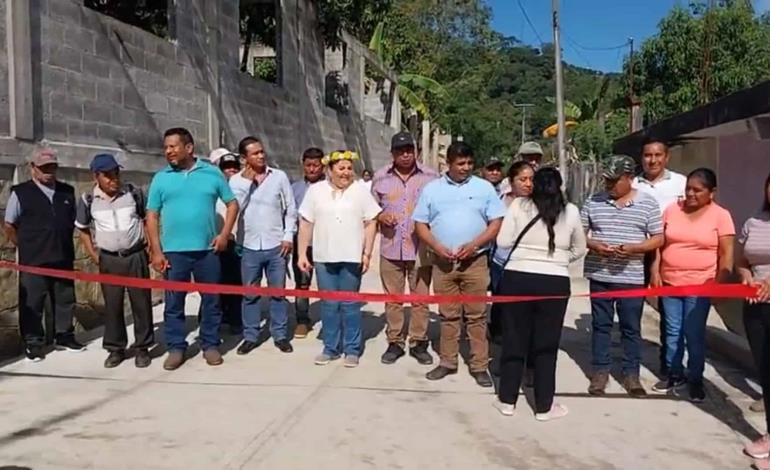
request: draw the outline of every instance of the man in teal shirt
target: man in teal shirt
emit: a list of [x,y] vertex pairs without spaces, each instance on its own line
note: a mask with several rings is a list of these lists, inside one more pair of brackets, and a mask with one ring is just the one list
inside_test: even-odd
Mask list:
[[[164,153],[169,165],[154,176],[149,189],[147,208],[147,230],[152,252],[152,267],[170,281],[190,282],[192,275],[198,283],[219,283],[221,269],[218,253],[225,250],[238,212],[238,204],[223,175],[217,168],[193,157],[194,143],[191,133],[183,128],[171,128],[164,133]],[[183,364],[187,347],[185,323],[185,292],[166,291],[164,312],[165,334],[168,356],[164,363],[164,370],[174,370]],[[224,361],[218,349],[221,312],[218,294],[201,294],[202,310],[199,336],[205,360],[211,366],[219,365]],[[220,199],[226,204],[227,210],[223,227],[217,232],[216,203]]]

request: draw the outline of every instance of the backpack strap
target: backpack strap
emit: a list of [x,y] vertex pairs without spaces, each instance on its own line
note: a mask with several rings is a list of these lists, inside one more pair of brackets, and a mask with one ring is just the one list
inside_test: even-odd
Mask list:
[[126,190],[131,194],[134,200],[136,207],[136,212],[140,219],[144,219],[146,214],[146,210],[144,202],[144,197],[141,189],[137,187],[131,183],[126,183],[125,186]]

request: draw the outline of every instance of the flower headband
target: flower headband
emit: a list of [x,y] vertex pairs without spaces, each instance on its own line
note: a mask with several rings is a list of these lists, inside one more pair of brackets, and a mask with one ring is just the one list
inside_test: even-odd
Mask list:
[[335,151],[328,155],[322,158],[322,165],[329,165],[330,163],[342,160],[347,160],[354,161],[359,159],[358,153],[351,151],[347,150],[345,151]]

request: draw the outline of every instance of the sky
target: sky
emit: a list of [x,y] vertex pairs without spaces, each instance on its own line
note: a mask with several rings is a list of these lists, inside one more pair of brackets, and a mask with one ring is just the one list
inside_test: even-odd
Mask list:
[[[628,41],[632,37],[637,47],[646,38],[656,33],[658,22],[677,4],[687,6],[689,0],[561,0],[562,49],[566,62],[579,66],[610,72],[617,72],[621,70],[624,57],[629,54]],[[542,42],[553,42],[551,24],[551,0],[486,0],[493,10],[493,27],[506,36],[514,36],[526,43],[537,46]],[[753,0],[758,11],[770,11],[770,0]],[[519,4],[523,7],[532,23],[533,27],[528,24]]]

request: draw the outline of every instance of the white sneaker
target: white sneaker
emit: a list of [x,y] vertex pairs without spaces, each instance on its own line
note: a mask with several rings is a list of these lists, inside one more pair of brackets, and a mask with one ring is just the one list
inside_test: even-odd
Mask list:
[[513,416],[515,411],[515,404],[509,404],[501,402],[498,398],[493,403],[493,405],[502,415],[507,416]]
[[567,407],[563,405],[557,403],[553,403],[550,411],[546,413],[537,413],[535,416],[536,420],[543,422],[561,418],[567,416],[569,412]]

